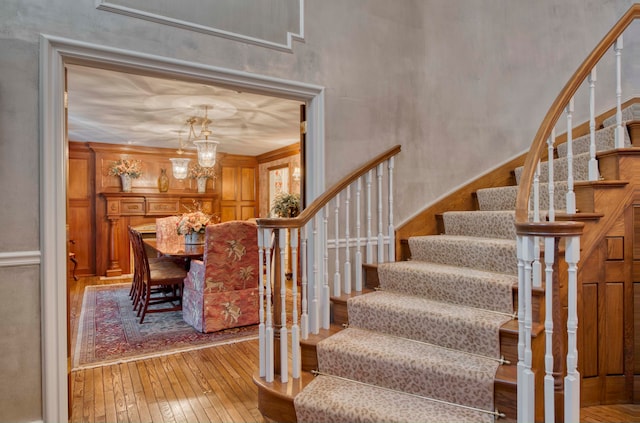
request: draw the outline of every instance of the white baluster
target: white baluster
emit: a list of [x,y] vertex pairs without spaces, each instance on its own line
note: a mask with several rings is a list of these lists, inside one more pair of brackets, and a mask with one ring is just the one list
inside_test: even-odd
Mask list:
[[545,237],[545,279],[546,283],[545,304],[545,366],[544,389],[544,405],[545,423],[554,423],[555,417],[555,395],[553,371],[554,364],[553,351],[553,290],[552,286],[553,276],[553,267],[555,259],[554,255],[555,251],[555,239],[551,237]]
[[264,306],[265,308],[264,299],[264,284],[262,278],[262,272],[265,267],[264,258],[264,243],[263,230],[258,228],[258,239],[259,261],[258,265],[259,273],[258,277],[259,299],[259,371],[260,377],[264,377],[266,375],[265,356],[265,352],[266,348],[265,343],[265,317]]
[[307,266],[308,268],[307,259],[307,247],[308,243],[307,234],[307,224],[301,228],[301,246],[300,250],[301,252],[301,285],[302,289],[301,296],[301,336],[304,340],[308,339],[309,331],[308,302],[308,287]]
[[565,422],[580,422],[580,376],[577,367],[578,354],[577,347],[577,328],[578,324],[577,307],[577,266],[580,256],[580,236],[573,236],[566,239],[565,259],[568,267],[567,294],[568,301],[567,326],[567,374],[565,378]]
[[567,117],[567,164],[568,168],[567,173],[567,181],[568,187],[566,195],[566,211],[568,214],[572,214],[576,213],[573,171],[573,157],[572,134],[572,118],[574,110],[574,100],[572,97],[566,109]]
[[361,235],[361,200],[362,178],[358,178],[357,182],[356,199],[356,242],[355,265],[356,269],[355,278],[355,289],[358,293],[362,291],[362,283],[363,271],[362,264],[361,241],[360,237]]
[[328,203],[324,209],[324,247],[324,260],[323,279],[324,283],[322,288],[321,299],[320,299],[322,310],[321,309],[322,328],[328,329],[330,325],[330,292],[329,285],[328,262],[328,228],[329,206]]
[[335,257],[334,264],[333,293],[334,296],[340,296],[341,286],[340,261],[340,255],[339,253],[340,249],[339,224],[340,200],[340,194],[338,193],[335,198],[335,206],[334,210],[335,222]]
[[589,181],[595,181],[599,179],[598,164],[596,158],[595,125],[595,94],[596,72],[596,67],[594,67],[591,72],[588,78],[590,95],[590,119],[589,123],[590,133],[590,149],[589,172]]
[[351,189],[350,185],[346,187],[345,210],[345,252],[344,275],[344,293],[351,294],[351,272],[350,249],[350,207]]
[[621,35],[614,44],[614,48],[616,61],[616,115],[615,142],[615,148],[624,148],[624,130],[622,124],[622,119],[621,100],[622,96],[621,77],[621,55],[623,47],[623,36]]
[[383,165],[379,164],[377,167],[377,176],[378,186],[377,190],[378,206],[377,210],[378,218],[378,225],[377,248],[377,259],[378,263],[384,262],[384,246],[383,223],[383,191],[382,187],[383,183]]
[[[540,242],[539,237],[534,237],[533,247],[534,245],[533,259],[534,257],[532,268],[533,276],[533,286],[537,288],[542,287],[541,276],[541,264],[539,259],[540,255]],[[539,194],[540,182],[540,174],[541,164],[539,160],[534,175],[534,188],[533,192],[534,196],[534,205],[533,222],[540,222],[540,198]],[[552,161],[547,164],[552,165]]]
[[300,335],[300,329],[298,325],[298,309],[297,302],[298,290],[297,286],[298,278],[298,229],[290,229],[290,244],[292,260],[292,321],[291,334],[292,356],[292,376],[295,380],[300,377],[301,369]]
[[518,295],[518,322],[519,326],[518,355],[518,387],[517,391],[518,401],[517,407],[518,411],[518,422],[522,423],[534,421],[535,407],[535,381],[534,374],[531,369],[532,362],[531,339],[532,316],[531,311],[531,284],[532,272],[531,265],[533,258],[533,237],[527,236],[518,236],[518,274],[519,278]]
[[267,382],[273,382],[274,378],[274,334],[272,314],[272,286],[271,259],[272,261],[271,252],[272,230],[268,228],[264,230],[264,240],[266,248],[265,254],[266,256],[266,308],[267,310],[265,335],[266,339],[265,358],[266,362],[266,375],[265,377]]
[[367,206],[366,214],[367,220],[367,229],[366,252],[366,263],[370,265],[373,261],[372,244],[372,214],[371,195],[372,173],[371,169],[366,175],[366,183],[367,193],[366,197],[367,202],[366,206]]
[[525,423],[524,416],[524,402],[525,400],[524,393],[524,311],[525,307],[524,302],[524,262],[523,249],[524,237],[517,235],[517,262],[518,284],[518,308],[517,312],[518,320],[518,340],[517,349],[518,353],[517,374],[517,423]]
[[286,300],[286,253],[287,229],[278,229],[280,256],[280,275],[276,275],[279,278],[281,290],[280,288],[281,311],[280,320],[281,324],[280,333],[280,374],[282,383],[286,383],[288,380],[288,336],[287,323]]
[[553,163],[554,153],[555,128],[553,128],[550,136],[547,141],[549,166],[548,167],[548,210],[548,220],[551,222],[555,221],[555,210],[554,197],[555,193],[554,176],[554,167]]
[[394,161],[394,157],[391,157],[388,161],[389,178],[388,193],[389,198],[388,201],[389,212],[388,213],[388,235],[389,239],[388,260],[390,262],[395,262],[395,230],[393,220],[393,181]]
[[321,246],[321,238],[318,233],[318,227],[319,213],[313,217],[313,228],[312,233],[314,245],[315,246],[313,260],[314,258],[313,266],[314,282],[312,294],[313,295],[310,307],[310,322],[311,332],[315,334],[319,334],[320,324],[320,288],[322,279],[320,277],[320,259],[319,255],[325,250]]

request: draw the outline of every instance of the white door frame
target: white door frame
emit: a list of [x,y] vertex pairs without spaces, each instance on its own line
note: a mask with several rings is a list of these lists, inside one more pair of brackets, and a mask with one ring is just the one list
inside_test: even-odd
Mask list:
[[307,102],[307,154],[305,191],[311,201],[323,192],[325,176],[324,137],[324,87],[194,63],[127,50],[111,48],[43,34],[40,39],[40,96],[39,100],[40,124],[40,211],[41,292],[42,316],[41,320],[43,421],[68,421],[67,367],[66,346],[67,337],[66,292],[67,264],[66,247],[66,184],[68,149],[64,125],[64,67],[67,62],[115,70],[123,70],[155,76],[177,78],[209,84],[220,84],[253,92]]

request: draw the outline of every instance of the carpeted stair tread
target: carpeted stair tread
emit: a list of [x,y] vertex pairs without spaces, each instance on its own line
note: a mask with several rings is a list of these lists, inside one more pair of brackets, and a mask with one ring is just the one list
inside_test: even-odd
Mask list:
[[495,272],[517,275],[517,268],[516,243],[515,239],[510,240],[454,235],[433,235],[429,236],[410,237],[409,242],[412,255],[412,260],[416,260],[466,267]]
[[[615,148],[615,124],[603,128],[595,131],[595,137],[596,151],[603,151],[610,150]],[[590,134],[572,139],[572,151],[574,155],[590,152]],[[567,153],[567,143],[564,143],[557,146],[556,149],[558,157],[566,157]],[[624,146],[627,147],[631,145],[630,139],[626,127],[623,123]]]
[[515,223],[515,212],[512,210],[497,210],[493,211],[449,211],[442,214],[446,235],[461,235],[490,238],[508,239],[512,240],[516,238]]
[[[634,103],[627,107],[621,110],[622,114],[621,118],[623,125],[628,121],[636,120],[640,120],[640,104]],[[617,120],[616,114],[614,114],[603,121],[603,126],[606,127],[615,125]]]
[[[590,152],[574,155],[572,166],[573,176],[575,181],[588,180],[589,170]],[[568,181],[568,163],[566,157],[560,157],[553,160],[554,177],[554,181]],[[539,183],[548,183],[548,161],[544,161],[540,163]],[[514,172],[517,184],[519,184],[524,167],[522,166],[515,169]]]
[[473,353],[496,358],[500,357],[499,334],[500,326],[511,319],[511,316],[495,312],[436,301],[424,298],[386,291],[380,291],[349,299],[347,303],[350,327],[356,327],[385,333]]
[[513,313],[512,289],[517,282],[517,276],[462,267],[452,266],[415,260],[380,264],[378,268],[379,283],[382,290],[428,298],[432,300],[508,313]]
[[[491,188],[479,189],[476,194],[480,210],[488,211],[491,210],[515,210],[518,186],[514,186],[495,187]],[[554,210],[560,210],[566,208],[567,181],[559,181],[554,183]],[[549,208],[548,195],[548,183],[540,183],[539,188],[540,195],[539,208],[545,210]],[[533,189],[530,197],[533,198]]]
[[348,328],[320,342],[317,347],[319,372],[408,393],[483,409],[493,409],[492,386],[499,362],[495,360],[385,334],[354,328]]
[[297,422],[359,422],[368,423],[391,422],[407,423],[424,422],[469,422],[488,423],[493,421],[492,415],[451,405],[444,404],[404,393],[328,376],[317,376],[294,400]]

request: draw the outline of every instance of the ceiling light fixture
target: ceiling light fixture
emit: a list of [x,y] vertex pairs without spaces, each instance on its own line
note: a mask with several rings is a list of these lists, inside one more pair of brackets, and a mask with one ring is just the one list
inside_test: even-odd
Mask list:
[[[172,171],[174,179],[182,180],[186,178],[188,173],[188,166],[191,159],[187,158],[180,157],[178,158],[170,158],[172,165]],[[177,154],[182,155],[184,152],[183,148],[182,131],[179,131],[179,149],[177,150]]]
[[190,126],[189,139],[194,138],[193,142],[197,148],[198,160],[199,165],[206,168],[215,166],[216,160],[216,153],[219,142],[218,141],[210,140],[209,137],[212,133],[208,126],[209,122],[208,115],[208,106],[204,104],[204,120],[203,118],[200,134],[196,137],[194,127],[195,119],[193,118],[189,119]]

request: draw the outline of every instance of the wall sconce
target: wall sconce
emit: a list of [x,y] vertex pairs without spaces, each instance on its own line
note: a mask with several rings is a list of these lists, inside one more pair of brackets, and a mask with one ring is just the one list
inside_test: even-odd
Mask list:
[[301,177],[301,171],[300,167],[295,167],[293,172],[292,177],[294,181],[300,181]]

